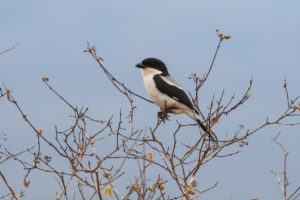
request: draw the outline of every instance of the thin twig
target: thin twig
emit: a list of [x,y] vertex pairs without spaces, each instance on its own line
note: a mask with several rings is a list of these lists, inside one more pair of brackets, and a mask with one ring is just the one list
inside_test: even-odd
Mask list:
[[17,43],[13,46],[5,50],[0,52],[0,55],[7,52],[12,50],[20,44],[19,42]]

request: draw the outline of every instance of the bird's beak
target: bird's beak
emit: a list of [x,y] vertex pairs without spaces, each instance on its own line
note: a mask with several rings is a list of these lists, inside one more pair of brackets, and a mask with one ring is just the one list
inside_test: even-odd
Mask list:
[[143,65],[145,64],[139,63],[135,66],[138,68],[145,68],[147,66]]

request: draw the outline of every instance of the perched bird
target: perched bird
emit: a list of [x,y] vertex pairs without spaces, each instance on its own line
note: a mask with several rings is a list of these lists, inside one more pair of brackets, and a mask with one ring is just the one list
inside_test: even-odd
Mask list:
[[216,139],[213,136],[207,129],[198,117],[199,113],[194,107],[192,103],[182,88],[170,74],[169,74],[165,63],[158,59],[154,58],[145,58],[142,62],[137,64],[136,67],[141,68],[144,84],[145,87],[149,95],[155,104],[159,106],[163,114],[165,115],[168,113],[180,114],[184,113],[194,120],[204,132],[206,132],[211,140],[215,143]]

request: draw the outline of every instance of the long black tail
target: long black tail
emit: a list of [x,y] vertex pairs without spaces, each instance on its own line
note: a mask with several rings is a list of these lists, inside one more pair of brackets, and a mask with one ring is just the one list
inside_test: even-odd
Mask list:
[[207,129],[199,119],[197,119],[197,122],[198,124],[201,128],[208,136],[210,141],[212,141],[215,145],[217,143],[216,140],[216,139],[212,133],[207,130]]

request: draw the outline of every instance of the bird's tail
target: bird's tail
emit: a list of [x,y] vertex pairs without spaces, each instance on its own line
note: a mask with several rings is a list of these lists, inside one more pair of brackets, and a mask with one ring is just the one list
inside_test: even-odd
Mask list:
[[205,125],[204,127],[204,124],[198,119],[196,119],[197,122],[199,126],[205,133],[206,134],[208,135],[210,141],[212,141],[215,145],[217,142],[217,140],[215,135],[209,131],[207,129]]

